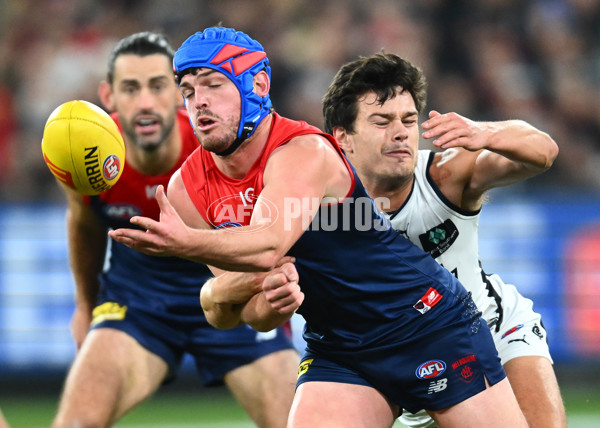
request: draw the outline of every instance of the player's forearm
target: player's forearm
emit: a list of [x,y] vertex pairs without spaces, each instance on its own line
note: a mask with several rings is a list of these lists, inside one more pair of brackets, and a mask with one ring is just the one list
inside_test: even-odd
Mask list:
[[282,325],[290,319],[295,311],[292,311],[288,313],[280,313],[274,310],[270,304],[266,301],[264,293],[258,293],[249,300],[243,307],[240,314],[241,321],[251,326],[254,330],[264,332],[272,330]]
[[259,231],[253,232],[254,226],[244,226],[232,231],[216,230],[193,230],[192,235],[182,251],[184,258],[197,262],[213,266],[226,271],[247,272],[267,271],[273,268],[278,261],[285,255],[286,250],[277,239],[273,239],[270,233]]
[[513,161],[523,164],[523,166],[536,172],[541,172],[551,167],[558,154],[558,147],[555,141],[547,134],[537,129],[526,122],[519,120],[510,120],[501,122],[491,122],[487,124],[489,135],[487,149],[502,155]]
[[290,319],[296,308],[285,311],[278,311],[266,300],[265,295],[262,291],[262,282],[265,274],[255,273],[226,272],[216,277],[210,279],[202,286],[200,295],[201,305],[210,324],[219,329],[228,329],[236,327],[241,324],[246,323],[258,331],[269,331],[281,325]]
[[76,288],[75,293],[76,303],[79,305],[84,305],[90,308],[90,310],[94,307],[99,291],[99,281],[98,276],[101,272],[103,266],[106,247],[106,233],[105,229],[85,222],[80,219],[70,210],[67,213],[67,226],[69,257],[70,266]]

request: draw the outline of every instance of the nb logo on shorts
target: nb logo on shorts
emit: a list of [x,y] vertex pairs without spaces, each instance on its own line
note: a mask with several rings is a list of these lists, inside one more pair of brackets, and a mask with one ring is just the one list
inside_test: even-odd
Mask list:
[[308,359],[303,361],[302,361],[298,369],[298,373],[297,377],[299,378],[302,375],[308,371],[310,364],[315,360],[313,359]]
[[431,382],[428,389],[428,394],[431,394],[440,392],[446,389],[447,387],[447,378],[443,378],[443,379],[436,380]]
[[107,302],[94,308],[92,313],[93,319],[91,323],[92,326],[104,321],[120,321],[124,319],[127,310],[127,306],[123,306],[115,302]]

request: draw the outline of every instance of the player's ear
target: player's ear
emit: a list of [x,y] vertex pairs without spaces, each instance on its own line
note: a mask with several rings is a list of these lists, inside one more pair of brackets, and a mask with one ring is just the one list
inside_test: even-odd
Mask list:
[[254,76],[253,81],[254,87],[254,91],[258,96],[262,97],[266,96],[269,92],[270,88],[270,80],[267,73],[264,71],[260,71]]
[[333,128],[332,134],[336,139],[342,150],[346,153],[353,153],[353,141],[350,137],[348,133],[343,127],[338,126]]
[[98,90],[98,95],[100,100],[106,109],[111,112],[115,110],[114,105],[113,94],[111,84],[104,80],[100,84]]

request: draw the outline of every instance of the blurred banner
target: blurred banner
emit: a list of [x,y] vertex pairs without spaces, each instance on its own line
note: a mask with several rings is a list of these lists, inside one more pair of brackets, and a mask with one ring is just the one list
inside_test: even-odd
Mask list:
[[[486,273],[499,273],[506,282],[515,284],[523,295],[534,300],[534,309],[541,313],[549,335],[550,348],[556,363],[573,363],[600,358],[600,200],[596,197],[576,196],[536,195],[536,199],[505,198],[501,195],[484,206],[481,218],[480,256]],[[68,267],[64,207],[59,205],[0,205],[0,375],[13,371],[64,370],[71,362],[75,352],[69,329],[70,318],[73,308],[73,281]]]

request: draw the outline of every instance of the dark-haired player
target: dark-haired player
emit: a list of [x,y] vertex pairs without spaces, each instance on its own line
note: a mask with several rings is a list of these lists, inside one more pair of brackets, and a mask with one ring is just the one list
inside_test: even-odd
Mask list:
[[[487,275],[479,263],[478,227],[480,214],[487,190],[522,180],[544,171],[551,166],[558,153],[558,147],[550,136],[523,121],[475,122],[454,113],[443,114],[433,111],[422,125],[425,138],[435,140],[434,145],[445,150],[435,153],[429,150],[418,150],[419,136],[418,118],[425,108],[426,84],[424,75],[414,64],[394,54],[380,53],[347,63],[339,70],[322,102],[326,129],[335,136],[372,197],[386,204],[379,207],[387,213],[393,227],[433,256],[438,262],[455,275],[472,295],[473,299],[491,330],[499,356],[521,407],[531,427],[566,427],[565,414],[540,314],[533,311],[533,302],[521,295],[513,285],[505,284],[498,275]],[[402,415],[401,422],[414,427],[423,427],[436,425],[424,411],[417,415]]]
[[126,145],[126,164],[119,182],[109,190],[96,197],[84,197],[68,191],[68,231],[71,266],[76,285],[76,305],[72,321],[72,331],[79,351],[66,380],[54,427],[94,427],[109,426],[175,376],[185,353],[191,355],[205,385],[226,384],[259,427],[277,428],[284,427],[293,395],[294,375],[299,359],[283,328],[260,334],[246,325],[230,330],[218,330],[209,325],[201,309],[199,299],[200,287],[211,275],[206,266],[177,258],[162,258],[145,255],[107,238],[108,229],[127,225],[132,215],[143,215],[159,219],[159,208],[154,197],[156,186],[167,184],[171,176],[198,145],[185,110],[178,108],[181,98],[172,70],[173,50],[161,34],[143,32],[126,37],[117,43],[109,58],[107,80],[99,86],[99,96],[121,129]]
[[[160,221],[138,215],[130,221],[145,230],[121,229],[109,232],[111,237],[143,253],[186,258],[230,271],[269,271],[286,255],[295,256],[295,263],[284,263],[282,273],[266,277],[262,290],[243,304],[239,319],[262,330],[281,323],[282,313],[290,317],[295,309],[305,318],[307,348],[300,366],[297,389],[287,427],[390,427],[402,407],[414,411],[424,408],[444,427],[526,427],[526,422],[503,371],[488,328],[466,290],[445,268],[393,229],[376,208],[333,137],[305,123],[287,119],[271,111],[269,62],[261,45],[247,35],[229,28],[210,28],[189,37],[175,53],[174,63],[181,91],[196,134],[202,147],[192,154],[173,177],[168,187],[169,200],[160,186],[156,192],[161,211]],[[211,322],[230,321],[239,309],[238,293],[245,287],[226,287],[220,279],[238,274],[225,271],[203,288],[202,303]]]

